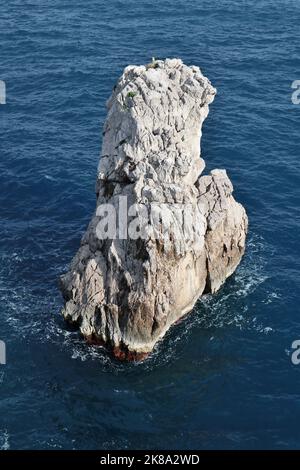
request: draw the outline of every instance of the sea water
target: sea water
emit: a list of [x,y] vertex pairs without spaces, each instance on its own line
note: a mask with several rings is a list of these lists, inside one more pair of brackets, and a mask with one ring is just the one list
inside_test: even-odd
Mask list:
[[[300,106],[292,102],[292,83],[300,78],[300,2],[291,0],[138,0],[91,0],[87,3],[68,0],[11,0],[0,5],[0,80],[5,83],[6,101],[0,107],[0,337],[6,347],[6,365],[0,365],[0,449],[7,449],[180,449],[300,448],[300,367],[291,362],[292,342],[300,338],[299,286]],[[67,327],[60,316],[62,301],[57,285],[58,276],[65,272],[95,207],[94,185],[101,146],[101,131],[106,113],[105,103],[125,65],[148,63],[152,58],[179,57],[188,65],[197,65],[217,89],[218,93],[203,128],[202,153],[208,169],[226,168],[235,188],[235,197],[246,206],[250,222],[246,255],[237,271],[216,295],[203,297],[183,322],[173,327],[147,360],[138,364],[119,364],[102,350],[86,345],[76,332]]]

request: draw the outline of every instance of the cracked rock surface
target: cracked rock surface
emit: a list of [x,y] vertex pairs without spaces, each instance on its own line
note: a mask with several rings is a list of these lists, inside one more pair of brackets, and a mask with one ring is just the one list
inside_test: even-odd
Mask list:
[[[68,272],[61,277],[61,287],[65,301],[63,312],[65,319],[78,325],[82,334],[88,341],[106,346],[120,359],[134,360],[144,358],[164,335],[171,325],[192,309],[197,299],[205,292],[216,292],[237,267],[244,252],[248,221],[245,210],[232,196],[233,188],[225,170],[214,170],[208,175],[201,176],[205,166],[204,160],[200,157],[200,143],[202,123],[208,114],[208,106],[213,101],[216,91],[197,66],[187,67],[179,58],[153,62],[147,66],[126,66],[107,104],[108,113],[103,132],[103,142],[96,186],[97,207]],[[117,228],[105,237],[99,235],[103,214],[100,209],[109,204],[115,211],[115,216],[111,218]],[[128,222],[123,221],[124,212],[128,214]],[[130,230],[128,224],[135,221]]]

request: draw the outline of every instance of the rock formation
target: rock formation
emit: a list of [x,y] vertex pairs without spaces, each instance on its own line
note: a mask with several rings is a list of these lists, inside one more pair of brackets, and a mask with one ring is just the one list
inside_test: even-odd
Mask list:
[[200,143],[202,123],[208,114],[208,106],[213,101],[216,91],[197,66],[188,67],[177,59],[156,60],[146,66],[127,66],[107,103],[108,113],[103,132],[103,143],[96,186],[97,207],[68,273],[61,277],[61,286],[65,302],[63,313],[65,319],[78,325],[83,336],[90,342],[105,345],[120,359],[134,360],[144,358],[164,335],[171,325],[192,309],[198,298],[205,292],[216,292],[238,265],[244,252],[247,227],[247,217],[244,209],[232,196],[233,188],[225,170],[214,170],[208,175],[200,176],[206,165],[200,155]]

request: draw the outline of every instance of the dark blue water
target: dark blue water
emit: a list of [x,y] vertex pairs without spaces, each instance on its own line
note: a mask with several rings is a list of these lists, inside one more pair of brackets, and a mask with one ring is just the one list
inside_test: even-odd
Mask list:
[[[0,338],[7,343],[7,366],[0,366],[0,447],[4,449],[111,449],[126,448],[217,449],[300,448],[300,367],[291,363],[291,342],[300,337],[299,287],[300,107],[291,103],[291,82],[300,78],[300,2],[290,0],[151,0],[92,0],[85,2],[70,0],[2,0],[0,16],[0,78],[7,84],[7,104],[0,107]],[[236,196],[246,207],[251,221],[247,253],[238,271],[216,296],[203,298],[189,317],[172,329],[151,357],[143,363],[126,365],[115,362],[101,350],[89,347],[74,332],[67,329],[59,314],[62,302],[57,286],[58,276],[65,271],[95,206],[94,184],[101,143],[101,128],[106,114],[105,103],[117,78],[127,64],[147,63],[153,57],[180,57],[188,64],[198,65],[219,91],[203,130],[203,153],[208,169],[226,167],[236,189]]]

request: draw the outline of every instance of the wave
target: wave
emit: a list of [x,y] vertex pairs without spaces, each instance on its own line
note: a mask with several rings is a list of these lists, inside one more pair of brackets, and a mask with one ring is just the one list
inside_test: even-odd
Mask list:
[[0,430],[0,450],[9,450],[10,448],[10,436],[7,430]]

